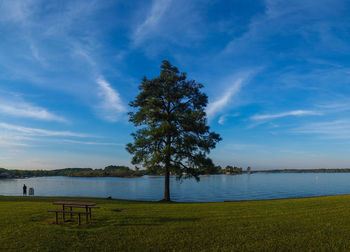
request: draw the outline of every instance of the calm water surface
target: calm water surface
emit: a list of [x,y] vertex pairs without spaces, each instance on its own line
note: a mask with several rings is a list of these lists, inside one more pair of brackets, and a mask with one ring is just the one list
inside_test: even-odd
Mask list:
[[[237,200],[246,200],[267,199],[288,198],[344,194],[350,194],[350,173],[294,173],[280,174],[246,174],[233,176],[227,175],[220,175],[202,176],[199,183],[192,179],[181,182],[176,181],[175,177],[171,177],[171,196],[173,200],[185,202],[213,202]],[[77,196],[110,197],[124,199],[157,201],[162,199],[164,181],[162,177],[146,176],[138,178],[80,178],[58,177],[46,177],[22,179],[12,179],[0,180],[0,195],[21,195],[23,184],[35,188],[35,196]]]

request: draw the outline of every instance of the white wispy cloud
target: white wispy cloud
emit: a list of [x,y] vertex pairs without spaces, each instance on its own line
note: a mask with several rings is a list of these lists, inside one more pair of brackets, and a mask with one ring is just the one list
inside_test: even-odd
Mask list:
[[30,146],[30,145],[23,143],[9,142],[0,140],[0,146],[11,147],[25,147]]
[[20,132],[7,130],[5,129],[0,129],[0,146],[2,146],[10,148],[16,148],[17,150],[21,147],[31,147],[33,146],[32,142],[36,140],[38,138],[35,136],[30,136]]
[[240,115],[237,113],[233,113],[235,114],[225,114],[219,117],[218,123],[222,125],[224,124],[229,117],[236,117]]
[[114,122],[119,120],[127,110],[122,101],[118,92],[114,89],[111,86],[101,75],[97,80],[97,83],[99,87],[99,94],[98,94],[101,100],[101,101],[100,105],[96,108],[98,109],[101,116],[108,121]]
[[81,137],[79,138],[86,137],[91,137],[90,135],[72,132],[70,131],[55,131],[43,129],[25,127],[6,123],[1,123],[0,121],[0,128],[6,129],[7,130],[14,131],[26,134],[26,135],[37,136],[42,136],[53,137],[57,136],[76,137]]
[[0,1],[0,8],[1,12],[0,21],[4,22],[5,21],[17,22],[22,23],[32,14],[32,6],[34,5],[34,1],[30,0],[14,0],[10,1]]
[[137,26],[133,35],[133,41],[135,45],[136,45],[142,42],[157,26],[163,16],[168,8],[169,8],[172,1],[173,0],[154,0],[151,9],[149,13],[143,22]]
[[4,114],[17,117],[31,118],[41,120],[51,121],[64,122],[68,122],[66,121],[68,120],[63,117],[56,115],[44,108],[36,106],[26,102],[22,101],[9,101],[5,99],[1,99],[3,100],[0,100],[0,114]]
[[316,115],[322,115],[322,113],[318,111],[304,110],[292,110],[294,111],[290,111],[281,113],[273,114],[255,115],[251,117],[251,120],[267,120],[279,118],[290,116],[297,116]]
[[1,135],[0,133],[0,146],[11,147],[21,147],[30,146],[30,145],[22,141],[26,139],[23,137],[18,136],[13,134],[3,134],[3,131]]
[[81,43],[72,41],[72,54],[73,58],[74,56],[83,62],[88,64],[93,70],[94,72],[98,72],[98,65],[93,56],[92,55],[91,51],[95,50],[94,49],[94,46],[90,46],[95,44],[95,42],[91,41],[90,41],[88,46],[86,45],[82,45]]
[[[345,111],[349,111],[350,109],[350,101],[347,100],[349,99],[346,99],[342,101],[338,101],[325,104],[327,103],[325,103],[317,105],[316,106],[323,110],[324,110],[330,113],[342,113]],[[341,98],[337,97],[338,100],[341,100],[339,99]]]
[[[4,53],[0,59],[0,66],[6,67],[6,72],[11,78],[24,79],[32,85],[42,86],[79,97],[93,110],[97,110],[99,115],[109,121],[117,121],[121,112],[127,111],[121,102],[119,93],[101,77],[96,81],[96,77],[102,75],[101,69],[108,68],[108,62],[100,59],[101,45],[100,36],[106,28],[91,19],[95,15],[102,14],[108,7],[117,4],[110,1],[103,1],[93,0],[89,1],[79,0],[62,3],[53,2],[47,5],[41,0],[22,0],[0,1],[0,24],[10,27],[16,26],[16,34],[8,33],[15,36],[19,43],[16,47],[16,54],[6,52],[12,52],[10,43],[5,43]],[[30,104],[3,104],[0,96],[0,113],[42,120],[64,122],[68,120],[50,110]],[[69,65],[69,68],[64,76],[57,78],[48,77],[47,70],[55,71]],[[142,26],[141,32],[155,24],[152,15],[158,15],[154,3],[154,10]],[[21,55],[21,60],[16,60],[17,55]]]
[[[326,50],[338,50],[340,51],[349,50],[349,45],[335,34],[331,27],[342,24],[337,24],[337,19],[333,18],[338,15],[344,8],[342,1],[334,1],[329,5],[327,0],[323,1],[313,1],[297,0],[288,2],[277,0],[264,0],[265,12],[257,15],[252,18],[250,23],[245,32],[240,36],[235,36],[227,45],[222,54],[243,54],[248,58],[248,54],[255,55],[258,53],[269,55],[265,57],[270,61],[274,54],[270,45],[275,43],[271,40],[274,36],[284,34],[288,31],[289,34],[294,34],[307,39],[307,41],[312,38],[315,39],[321,38],[317,42],[312,44],[312,50],[318,49],[323,51]],[[300,50],[295,47],[295,50],[284,50],[279,53],[298,55],[306,56],[305,52],[305,47],[299,47],[304,49]],[[328,22],[324,21],[328,18]],[[294,45],[290,47],[294,49]]]
[[327,138],[338,139],[349,139],[350,137],[350,120],[346,119],[342,119],[344,120],[338,120],[327,122],[320,122],[310,123],[294,129],[293,128],[292,133],[303,134],[310,134],[322,136]]
[[[99,61],[97,56],[101,50],[100,35],[105,28],[98,22],[93,21],[92,16],[102,13],[108,7],[115,4],[110,1],[103,1],[93,0],[89,1],[81,0],[62,2],[53,2],[49,4],[42,0],[22,0],[0,1],[0,23],[7,27],[16,27],[16,29],[9,28],[12,32],[7,32],[9,38],[15,37],[18,42],[14,45],[5,42],[0,62],[0,66],[5,67],[7,75],[12,79],[24,79],[31,84],[61,91],[83,98],[91,94],[96,86],[96,78],[99,74],[101,65],[108,65],[103,61]],[[48,77],[48,70],[55,71],[63,66],[70,66],[64,77],[56,78]],[[82,65],[86,64],[91,68],[87,71]],[[88,84],[92,88],[85,88]]]
[[232,152],[239,151],[256,151],[260,149],[266,149],[267,146],[260,145],[256,144],[236,143],[232,143],[225,145],[223,148],[228,151]]
[[220,98],[213,102],[208,104],[206,111],[209,120],[211,120],[217,113],[222,112],[222,111],[231,101],[234,96],[241,90],[243,84],[243,80],[244,79],[240,78],[239,79],[235,81],[233,85],[228,88],[225,92]]
[[125,146],[125,144],[118,143],[104,142],[85,141],[81,141],[65,139],[61,141],[63,142],[76,144],[89,145],[97,145],[114,146]]

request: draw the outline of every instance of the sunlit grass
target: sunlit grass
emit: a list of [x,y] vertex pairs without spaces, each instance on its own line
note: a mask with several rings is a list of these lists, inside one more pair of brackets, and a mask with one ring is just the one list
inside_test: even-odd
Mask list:
[[[297,199],[216,203],[157,203],[99,199],[74,198],[18,197],[0,197],[0,250],[53,251],[154,251],[164,250],[193,251],[229,251],[236,250],[261,251],[340,250],[350,250],[350,195]],[[48,214],[47,210],[59,207],[51,205],[54,200],[75,200],[96,201],[101,208],[93,210],[93,222],[85,225],[85,218],[82,218],[82,226],[77,226],[77,216],[73,216],[73,221],[54,225],[55,219],[53,212]]]

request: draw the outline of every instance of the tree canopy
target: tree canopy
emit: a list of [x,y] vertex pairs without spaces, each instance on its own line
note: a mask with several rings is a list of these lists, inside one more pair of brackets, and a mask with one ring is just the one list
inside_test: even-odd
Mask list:
[[134,142],[127,145],[127,151],[133,155],[132,160],[132,164],[141,164],[146,168],[152,171],[161,171],[165,178],[165,183],[164,200],[170,200],[169,181],[169,173],[176,174],[179,179],[193,177],[199,180],[200,168],[207,167],[214,167],[212,160],[206,156],[216,145],[221,139],[219,135],[210,131],[207,122],[205,110],[208,100],[207,95],[201,92],[203,85],[193,80],[187,80],[185,73],[180,73],[176,67],[171,65],[168,61],[164,60],[161,68],[161,72],[159,76],[150,80],[144,77],[139,88],[139,94],[129,105],[135,110],[129,113],[130,121],[139,129],[133,134]]

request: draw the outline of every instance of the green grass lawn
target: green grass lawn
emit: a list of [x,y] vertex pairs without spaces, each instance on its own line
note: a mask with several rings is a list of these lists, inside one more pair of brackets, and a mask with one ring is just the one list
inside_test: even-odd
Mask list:
[[[158,251],[164,250],[185,251],[301,251],[315,250],[330,251],[339,250],[350,251],[350,195],[297,199],[214,203],[157,203],[85,198],[9,197],[0,197],[0,250],[27,251]],[[54,214],[46,211],[60,207],[51,205],[55,200],[71,200],[96,201],[101,209],[93,209],[93,222],[85,225],[85,218],[82,218],[83,225],[77,226],[77,216],[72,217],[74,221],[56,224]]]

